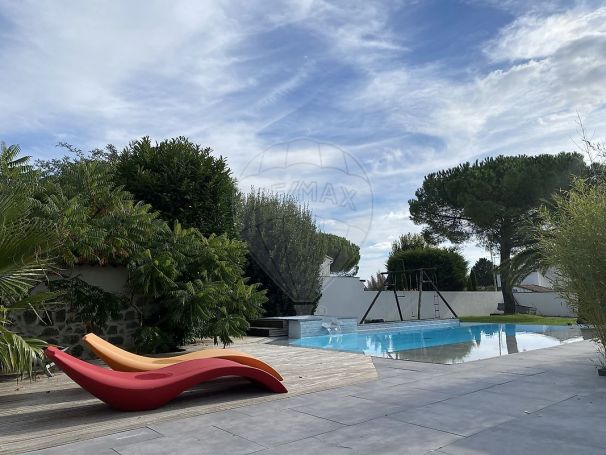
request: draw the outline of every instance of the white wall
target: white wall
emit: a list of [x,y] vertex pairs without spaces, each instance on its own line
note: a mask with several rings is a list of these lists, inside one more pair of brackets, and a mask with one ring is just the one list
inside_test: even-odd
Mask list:
[[537,309],[537,314],[548,316],[576,317],[576,315],[572,309],[568,305],[556,292],[549,292],[547,293],[516,293],[515,297],[518,303],[521,305],[533,307]]
[[64,275],[72,277],[76,276],[89,284],[100,288],[107,292],[119,294],[127,293],[127,288],[128,272],[126,268],[121,266],[97,266],[81,265],[63,271]]
[[[326,315],[342,317],[354,317],[360,320],[378,291],[364,291],[363,283],[356,277],[341,277],[335,276],[323,278],[323,293],[316,310],[316,315]],[[502,294],[498,292],[446,292],[441,293],[459,316],[478,315],[488,315],[496,311],[498,302],[502,301]],[[388,321],[399,320],[397,308],[393,291],[383,291],[366,319],[382,319]],[[421,310],[421,318],[427,319],[435,317],[434,301],[439,302],[439,313],[441,318],[448,318],[453,316],[435,292],[425,290],[422,295]],[[417,319],[418,291],[398,291],[398,296],[404,319]]]

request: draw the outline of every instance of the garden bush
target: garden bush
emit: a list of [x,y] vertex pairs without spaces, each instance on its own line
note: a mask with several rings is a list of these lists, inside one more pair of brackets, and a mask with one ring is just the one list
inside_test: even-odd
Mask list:
[[551,265],[556,269],[555,286],[577,313],[579,318],[594,326],[601,355],[602,366],[606,366],[606,188],[606,183],[591,184],[587,181],[577,180],[571,191],[557,196],[554,201],[554,208],[550,210],[543,210],[539,233],[540,247],[544,262]]
[[395,252],[390,255],[387,262],[387,270],[395,273],[397,288],[401,290],[412,289],[419,289],[418,278],[418,273],[411,270],[422,268],[436,270],[427,270],[427,274],[431,277],[435,277],[435,283],[439,290],[448,291],[462,291],[466,288],[467,268],[467,263],[461,254],[453,249],[430,247],[416,248]]
[[[212,234],[206,238],[196,227],[186,228],[175,220],[169,225],[152,206],[136,199],[116,183],[114,159],[98,154],[88,157],[80,155],[75,159],[56,160],[41,166],[44,171],[43,185],[36,204],[36,216],[50,225],[59,241],[58,256],[65,267],[87,264],[100,266],[123,265],[128,267],[131,298],[127,300],[96,298],[83,305],[82,295],[103,296],[101,290],[90,286],[77,286],[77,282],[52,283],[56,287],[68,290],[66,296],[80,318],[90,327],[101,325],[123,305],[132,305],[139,313],[141,326],[135,338],[141,350],[172,349],[197,337],[209,337],[225,345],[232,342],[232,337],[244,335],[250,318],[259,317],[265,297],[256,284],[249,284],[244,275],[247,249],[243,242]],[[134,304],[141,299],[142,305]]]

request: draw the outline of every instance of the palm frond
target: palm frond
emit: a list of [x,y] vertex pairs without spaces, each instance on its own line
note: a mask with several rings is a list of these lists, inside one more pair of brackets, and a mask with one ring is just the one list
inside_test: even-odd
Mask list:
[[0,372],[9,374],[18,373],[32,377],[35,361],[43,358],[43,350],[47,343],[41,340],[24,338],[0,325]]

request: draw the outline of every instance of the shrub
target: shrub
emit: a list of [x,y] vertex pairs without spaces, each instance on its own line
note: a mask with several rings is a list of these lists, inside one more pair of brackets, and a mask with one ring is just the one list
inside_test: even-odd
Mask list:
[[[38,196],[37,215],[51,226],[60,241],[59,255],[64,266],[69,267],[80,264],[103,265],[127,265],[129,272],[129,283],[133,296],[142,296],[143,306],[135,305],[133,297],[130,302],[140,314],[141,327],[135,338],[141,350],[173,348],[196,337],[211,337],[225,345],[232,342],[232,337],[243,335],[248,327],[247,318],[257,318],[265,298],[255,285],[248,284],[243,274],[247,250],[243,242],[229,239],[225,235],[204,237],[196,227],[184,228],[175,220],[172,228],[147,204],[135,201],[132,195],[115,184],[112,163],[102,159],[79,156],[76,160],[58,160],[46,166],[44,191]],[[74,281],[52,284],[67,291],[66,296],[81,319],[90,325],[101,325],[125,303],[120,299],[106,299],[100,289]]]
[[387,277],[379,271],[368,280],[366,282],[365,286],[365,290],[373,291],[377,291],[383,289],[384,289],[386,278]]
[[36,316],[35,308],[60,298],[60,294],[51,292],[41,292],[31,295],[33,288],[46,281],[46,275],[53,269],[52,254],[57,244],[47,223],[31,218],[32,203],[31,192],[37,184],[37,177],[28,163],[28,157],[18,158],[19,148],[15,146],[7,147],[1,143],[0,152],[0,372],[32,376],[34,362],[43,358],[43,349],[46,344],[43,340],[24,338],[10,329],[11,321],[9,316],[11,312],[33,309]]
[[416,248],[392,253],[387,262],[387,270],[395,273],[397,289],[418,289],[418,273],[408,271],[421,268],[429,269],[433,268],[436,270],[427,270],[428,275],[436,277],[434,281],[439,290],[450,291],[461,291],[465,289],[466,283],[467,262],[459,253],[452,249],[428,247],[424,248]]
[[148,136],[133,142],[114,158],[117,182],[134,195],[135,199],[144,201],[160,212],[160,217],[171,224],[178,220],[185,228],[196,227],[204,236],[225,234],[234,235],[234,207],[236,194],[235,183],[226,162],[222,157],[216,158],[211,155],[212,150],[193,143],[183,136],[153,144]]
[[554,199],[554,210],[543,210],[543,216],[539,238],[541,251],[547,263],[554,266],[556,270],[555,286],[569,303],[577,312],[579,318],[586,321],[595,328],[603,365],[606,366],[606,232],[606,183],[600,183],[594,186],[585,181],[578,180],[570,192],[561,194]]

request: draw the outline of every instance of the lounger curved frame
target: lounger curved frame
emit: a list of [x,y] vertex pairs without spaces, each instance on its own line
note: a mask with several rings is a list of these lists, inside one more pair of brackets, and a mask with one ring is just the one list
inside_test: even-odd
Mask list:
[[284,378],[271,366],[259,359],[243,352],[231,349],[205,349],[171,357],[146,357],[131,353],[120,348],[92,333],[90,333],[84,336],[84,340],[91,350],[109,366],[116,371],[135,372],[150,371],[186,361],[197,359],[203,359],[216,358],[230,360],[244,365],[248,365],[265,371],[272,375],[281,382]]
[[286,393],[288,389],[272,375],[263,370],[224,359],[195,359],[165,367],[151,372],[123,372],[111,370],[87,363],[51,346],[45,349],[45,353],[55,364],[84,389],[113,408],[124,411],[144,411],[158,408],[193,386],[197,384],[225,376],[240,376],[251,380],[276,393]]

